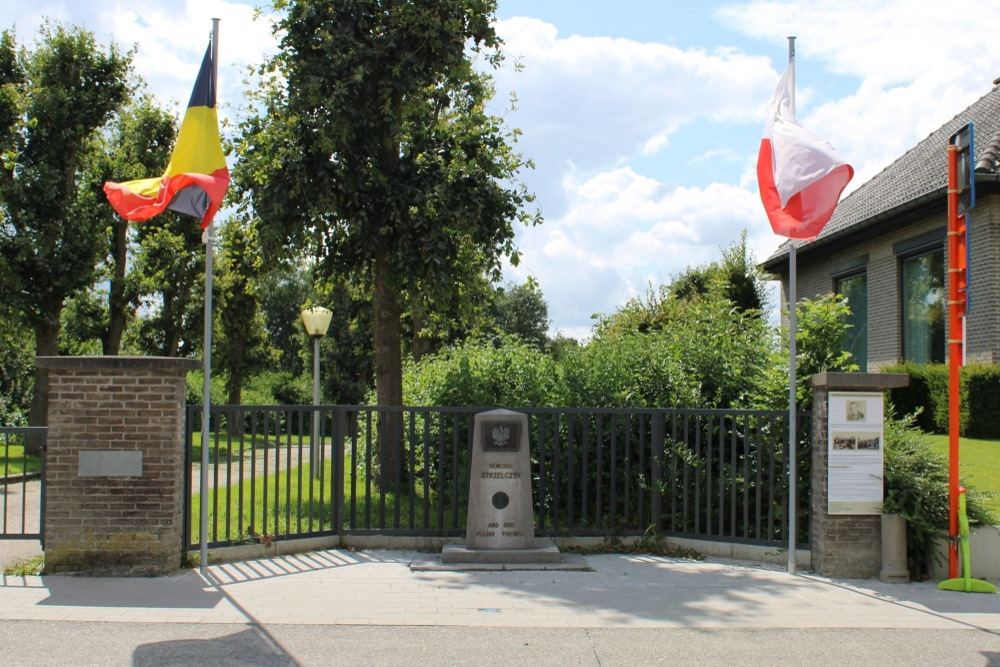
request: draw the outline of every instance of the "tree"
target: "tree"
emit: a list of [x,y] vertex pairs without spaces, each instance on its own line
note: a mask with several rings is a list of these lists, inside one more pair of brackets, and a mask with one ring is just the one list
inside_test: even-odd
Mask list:
[[[176,136],[176,119],[148,96],[143,96],[131,104],[116,117],[110,132],[104,138],[104,145],[91,164],[94,172],[91,182],[102,183],[111,180],[124,181],[147,177],[151,174],[163,172],[168,162]],[[130,273],[127,269],[128,256],[137,252],[132,246],[129,221],[115,213],[107,203],[103,190],[86,192],[91,201],[83,210],[84,214],[94,217],[93,225],[107,228],[107,249],[102,268],[103,276],[108,282],[105,326],[100,335],[103,355],[117,355],[120,351],[125,330],[138,305],[144,281],[135,271]],[[155,221],[146,224],[159,224]]]
[[699,267],[690,267],[674,278],[669,287],[670,294],[676,299],[689,300],[703,296],[714,290],[729,300],[742,312],[754,313],[757,317],[761,315],[766,305],[766,288],[763,274],[746,242],[747,232],[743,230],[738,241],[732,243],[729,247],[721,249],[722,258]]
[[203,336],[204,282],[205,260],[202,242],[202,232],[190,217],[172,212],[163,212],[155,220],[135,226],[138,243],[134,259],[134,270],[139,282],[139,290],[142,307],[149,312],[140,323],[136,346],[147,354],[172,357],[193,355],[201,347]]
[[[262,82],[254,101],[262,111],[245,121],[238,144],[247,194],[260,218],[266,220],[269,248],[312,246],[328,274],[371,271],[373,287],[376,400],[382,406],[402,405],[402,293],[420,281],[444,280],[460,249],[471,242],[483,253],[484,269],[498,273],[502,255],[515,258],[513,222],[536,220],[520,210],[530,198],[522,186],[511,185],[524,162],[509,146],[514,139],[499,119],[485,113],[485,102],[491,92],[488,81],[473,70],[469,48],[494,65],[500,60],[499,42],[492,25],[496,7],[494,0],[444,0],[428,3],[400,0],[348,0],[332,3],[316,0],[278,0],[276,8],[287,12],[275,28],[281,36],[280,52],[261,70]],[[396,463],[395,434],[382,429],[379,442],[380,484],[385,488]]]
[[23,322],[20,314],[0,304],[0,425],[9,426],[17,426],[23,424],[28,413],[32,392],[33,373],[32,332]]
[[[262,297],[261,306],[268,338],[278,357],[278,366],[292,375],[297,376],[303,373],[307,367],[303,359],[303,328],[300,318],[300,311],[309,299],[313,289],[309,269],[290,262],[284,262],[261,275]],[[316,305],[328,306],[324,302]]]
[[[61,314],[66,297],[92,283],[104,236],[104,229],[95,226],[93,217],[84,214],[87,198],[80,194],[99,185],[85,180],[86,166],[95,149],[97,133],[126,101],[131,89],[131,52],[121,52],[116,45],[98,46],[92,34],[79,28],[45,22],[40,29],[34,51],[17,47],[11,30],[0,35],[0,154],[0,250],[7,273],[0,290],[3,301],[17,305],[34,331],[36,356],[56,355]],[[46,372],[36,369],[30,423],[42,425],[46,420],[48,385]]]
[[215,285],[219,291],[218,320],[221,335],[218,340],[215,358],[220,369],[227,373],[226,387],[229,405],[242,404],[242,390],[245,380],[254,373],[264,369],[275,356],[267,341],[264,316],[261,307],[260,285],[257,276],[262,272],[262,259],[259,253],[255,226],[235,215],[223,227],[221,248]]
[[509,283],[496,291],[491,309],[495,325],[501,333],[518,335],[521,339],[539,349],[544,349],[548,343],[548,307],[538,286],[532,280],[522,284]]

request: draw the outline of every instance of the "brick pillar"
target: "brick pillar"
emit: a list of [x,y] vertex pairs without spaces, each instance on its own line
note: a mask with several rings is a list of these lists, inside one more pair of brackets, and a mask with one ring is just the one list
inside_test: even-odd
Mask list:
[[49,372],[48,439],[45,475],[45,569],[46,573],[72,572],[95,575],[146,576],[169,574],[179,568],[183,525],[184,414],[186,373],[199,367],[198,360],[154,357],[39,357],[35,363]]
[[829,393],[842,391],[881,392],[890,388],[909,385],[909,376],[904,374],[852,373],[828,372],[812,376],[813,404],[811,435],[812,462],[811,481],[811,517],[810,530],[813,567],[820,575],[843,578],[876,578],[881,568],[881,515],[829,515],[828,510],[828,423]]

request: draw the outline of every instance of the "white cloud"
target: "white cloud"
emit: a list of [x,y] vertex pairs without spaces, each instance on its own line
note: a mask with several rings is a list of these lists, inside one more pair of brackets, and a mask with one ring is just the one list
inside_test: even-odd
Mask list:
[[[946,3],[920,0],[883,0],[879,2],[850,4],[811,0],[796,2],[754,1],[718,9],[715,15],[732,28],[773,43],[782,43],[786,35],[796,34],[797,85],[805,94],[798,113],[803,123],[826,138],[855,165],[856,175],[850,188],[856,188],[971,103],[989,91],[993,80],[1000,72],[1000,43],[989,29],[978,29],[1000,22],[1000,5],[964,0]],[[824,99],[814,84],[824,72],[816,72],[817,63],[825,70],[857,79],[857,88],[847,96]]]
[[570,207],[564,215],[524,234],[521,245],[526,260],[519,270],[507,274],[517,280],[529,272],[539,280],[550,307],[550,316],[561,331],[587,331],[593,313],[609,313],[629,299],[642,294],[650,284],[659,285],[687,268],[718,259],[720,247],[726,247],[746,228],[751,249],[760,257],[772,241],[755,191],[736,186],[717,183],[704,187],[669,187],[625,167],[601,173],[589,179],[569,186]]
[[237,104],[241,101],[243,73],[247,65],[259,63],[266,54],[275,52],[276,46],[267,18],[254,21],[254,9],[250,5],[222,0],[192,0],[167,4],[145,0],[126,2],[119,0],[93,0],[71,3],[40,3],[28,9],[24,0],[0,0],[0,14],[17,16],[19,41],[32,44],[37,28],[44,18],[81,26],[93,32],[99,43],[115,42],[124,48],[138,47],[133,61],[137,73],[144,78],[161,103],[168,105],[176,104],[180,110],[186,105],[212,30],[212,18],[220,18],[219,61],[219,105]]
[[[496,74],[499,100],[507,100],[507,91],[516,91],[518,110],[507,117],[508,122],[525,130],[519,148],[534,160],[538,171],[530,178],[548,215],[562,215],[566,201],[560,182],[571,164],[587,177],[638,155],[654,155],[668,148],[671,137],[695,120],[745,121],[762,116],[767,100],[762,94],[778,77],[767,58],[726,50],[713,53],[678,48],[668,45],[602,37],[560,36],[555,26],[536,19],[516,18],[497,23],[508,55],[508,66]],[[522,72],[514,73],[514,61],[523,64]]]

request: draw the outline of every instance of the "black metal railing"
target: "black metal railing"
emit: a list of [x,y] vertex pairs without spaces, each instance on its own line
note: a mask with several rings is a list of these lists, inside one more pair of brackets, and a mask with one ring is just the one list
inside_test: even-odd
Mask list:
[[[212,406],[209,432],[208,505],[208,543],[217,545],[342,533],[451,536],[464,534],[474,416],[488,408],[322,406]],[[654,530],[662,534],[786,546],[788,413],[769,411],[650,409],[519,408],[529,419],[536,532],[541,535],[635,535]],[[188,406],[187,433],[189,510],[186,514],[186,542],[192,548],[200,541],[201,406]],[[799,417],[799,543],[808,543],[808,412]]]
[[43,539],[44,529],[44,494],[42,488],[44,477],[44,467],[47,429],[43,427],[0,427],[0,483],[2,487],[2,513],[0,517],[0,539]]

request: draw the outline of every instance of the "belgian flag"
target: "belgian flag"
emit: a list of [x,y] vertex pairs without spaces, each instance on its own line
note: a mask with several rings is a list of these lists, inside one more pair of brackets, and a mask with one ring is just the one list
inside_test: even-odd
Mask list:
[[221,145],[216,108],[216,86],[211,44],[209,44],[168,166],[162,177],[135,180],[122,183],[106,182],[103,188],[113,208],[124,218],[131,221],[146,221],[167,209],[201,219],[201,228],[207,227],[220,207],[230,180],[229,173]]

